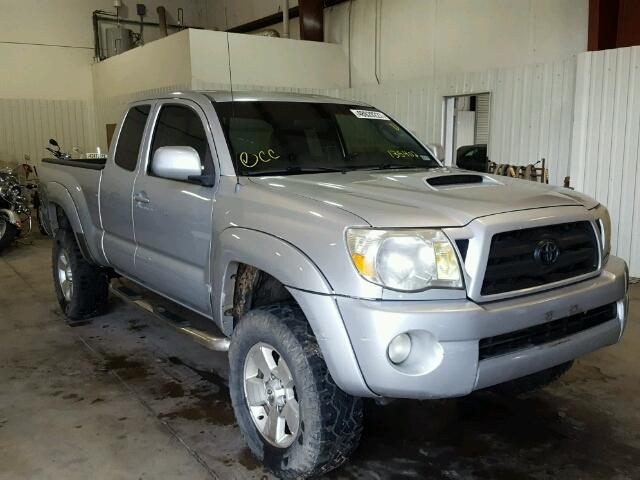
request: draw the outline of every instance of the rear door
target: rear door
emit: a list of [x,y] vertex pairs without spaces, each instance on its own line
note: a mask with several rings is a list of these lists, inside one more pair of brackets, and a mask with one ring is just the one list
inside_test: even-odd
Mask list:
[[213,174],[215,151],[209,126],[204,113],[195,102],[173,99],[159,102],[154,115],[154,123],[149,151],[146,155],[146,164],[135,181],[133,213],[137,245],[136,258],[136,275],[147,287],[203,314],[211,314],[209,266],[212,226],[213,203],[215,187],[206,187],[188,182],[157,177],[152,174],[152,164],[155,151],[160,147],[175,146],[189,146],[197,151],[201,159],[203,174]]
[[102,224],[104,230],[103,245],[105,254],[110,264],[119,272],[130,275],[134,274],[134,257],[136,245],[134,235],[132,209],[132,193],[138,165],[142,158],[145,150],[144,141],[148,120],[152,107],[152,102],[135,104],[128,110],[112,147],[109,157],[111,163],[104,169],[100,189],[100,209]]

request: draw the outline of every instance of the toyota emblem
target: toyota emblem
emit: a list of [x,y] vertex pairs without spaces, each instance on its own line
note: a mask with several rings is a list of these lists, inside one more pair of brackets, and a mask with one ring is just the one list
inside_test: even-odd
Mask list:
[[543,265],[547,266],[552,265],[557,262],[560,254],[560,249],[557,243],[553,240],[549,239],[546,239],[539,242],[536,247],[534,251],[534,257],[537,262]]

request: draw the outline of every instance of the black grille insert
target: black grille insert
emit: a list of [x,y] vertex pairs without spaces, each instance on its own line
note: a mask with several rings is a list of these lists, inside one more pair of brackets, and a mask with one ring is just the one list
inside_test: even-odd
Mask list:
[[617,314],[616,304],[612,303],[604,306],[557,320],[512,332],[480,340],[479,347],[479,359],[481,360],[507,354],[547,343],[567,337],[596,326],[616,318]]
[[461,239],[455,241],[462,258],[463,263],[466,260],[467,250],[468,252],[469,240],[467,239]]
[[[499,233],[493,236],[486,270],[481,290],[483,296],[522,290],[572,278],[592,272],[597,269],[599,257],[596,237],[590,221],[581,221]],[[540,258],[540,246],[551,241],[559,250],[556,260],[546,265]]]

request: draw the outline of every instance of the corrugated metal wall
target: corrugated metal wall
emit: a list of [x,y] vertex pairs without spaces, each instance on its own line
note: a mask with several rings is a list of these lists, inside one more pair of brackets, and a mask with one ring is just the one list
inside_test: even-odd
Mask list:
[[620,49],[584,53],[578,57],[571,167],[571,183],[578,190],[593,196],[608,206],[612,219],[612,252],[628,261],[632,276],[640,276],[640,158],[640,46]]
[[25,163],[25,154],[31,158],[27,163],[38,164],[42,158],[49,155],[44,149],[47,144],[49,138],[56,138],[61,145],[69,152],[75,144],[90,151],[94,151],[96,144],[93,105],[90,100],[52,100],[30,99],[0,99],[0,162]]
[[565,176],[569,176],[569,170],[576,64],[575,57],[559,62],[452,75],[341,90],[325,90],[326,94],[367,102],[387,112],[416,133],[424,141],[442,143],[443,98],[449,96],[487,92],[491,92],[489,158],[498,163],[521,164],[534,163],[544,157],[550,170],[550,183],[562,185]]

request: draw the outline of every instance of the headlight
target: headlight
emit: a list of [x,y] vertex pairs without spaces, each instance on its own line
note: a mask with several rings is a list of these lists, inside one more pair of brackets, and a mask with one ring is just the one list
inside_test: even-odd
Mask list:
[[610,253],[611,247],[611,221],[609,213],[606,207],[600,204],[593,209],[596,216],[601,235],[601,242],[603,250],[602,253],[602,259],[604,264]]
[[352,261],[361,276],[371,282],[391,289],[403,291],[418,291],[430,288],[463,288],[460,269],[454,249],[447,237],[439,230],[423,229],[397,230],[357,229],[347,229],[347,244]]

